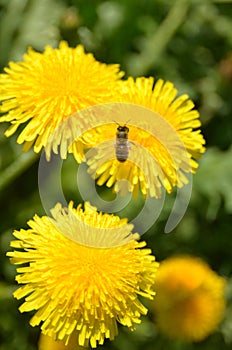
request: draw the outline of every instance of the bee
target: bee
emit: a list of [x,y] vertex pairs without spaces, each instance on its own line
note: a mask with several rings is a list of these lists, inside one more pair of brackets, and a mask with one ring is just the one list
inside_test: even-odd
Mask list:
[[129,129],[126,125],[122,126],[120,124],[117,128],[116,134],[115,149],[115,154],[118,161],[122,163],[126,161],[129,155],[130,144],[128,138]]

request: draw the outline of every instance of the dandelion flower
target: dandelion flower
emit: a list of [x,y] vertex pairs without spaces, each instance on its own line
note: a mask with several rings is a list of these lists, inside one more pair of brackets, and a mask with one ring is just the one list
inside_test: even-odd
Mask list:
[[[43,147],[48,146],[48,139],[53,133],[67,118],[80,110],[96,104],[105,103],[114,100],[113,93],[117,90],[116,85],[117,80],[122,76],[118,65],[108,65],[99,62],[89,53],[85,53],[83,46],[79,45],[75,48],[70,48],[66,42],[62,41],[56,50],[46,45],[44,53],[39,53],[30,48],[24,56],[24,60],[18,63],[10,62],[9,68],[5,68],[5,73],[0,74],[0,99],[3,103],[0,107],[0,112],[5,114],[0,118],[0,122],[9,122],[12,124],[6,132],[6,136],[11,136],[18,128],[22,124],[26,124],[18,137],[17,142],[24,145],[24,150],[28,150],[34,143],[34,150],[37,154]],[[62,135],[58,136],[61,146],[73,131],[65,128]],[[88,126],[88,121],[79,120],[80,129],[81,131],[81,124],[85,122]],[[50,147],[56,149],[58,140],[55,140],[55,145],[49,145]],[[64,159],[67,154],[63,154]],[[47,154],[48,158],[51,154]]]
[[[104,165],[101,161],[105,154],[101,148],[96,158],[90,157],[89,164],[89,173],[97,179],[98,186],[105,184],[109,187],[114,186],[115,192],[120,191],[117,181],[125,179],[131,183],[129,191],[136,192],[140,189],[144,196],[148,194],[154,197],[159,197],[163,186],[169,194],[175,186],[181,187],[187,183],[186,173],[195,173],[198,166],[197,160],[205,150],[204,145],[205,141],[199,129],[200,125],[199,114],[193,103],[186,94],[177,97],[177,90],[171,82],[165,82],[160,79],[154,84],[154,79],[141,77],[134,81],[131,77],[125,81],[120,81],[120,93],[117,98],[119,102],[133,104],[129,112],[125,109],[124,124],[128,119],[129,134],[128,138],[132,146],[128,160],[121,164],[115,157],[107,160]],[[94,147],[108,139],[115,139],[117,125],[108,124],[89,130],[81,136],[86,148]],[[118,122],[115,116],[116,105],[111,118]],[[142,146],[133,148],[133,143]],[[149,116],[149,120],[145,122],[147,112]],[[143,111],[137,108],[144,107]]]
[[[78,345],[95,347],[99,344],[103,344],[105,338],[112,340],[117,334],[117,322],[133,330],[134,324],[141,323],[140,316],[146,314],[147,310],[139,300],[138,295],[151,299],[154,295],[154,281],[158,265],[151,253],[150,249],[143,249],[146,243],[137,241],[139,235],[131,233],[132,225],[128,224],[126,220],[113,215],[98,213],[94,207],[86,203],[84,210],[79,206],[75,209],[71,201],[68,208],[63,208],[58,203],[51,211],[54,218],[36,216],[28,222],[30,228],[26,230],[15,231],[14,235],[17,239],[10,244],[17,250],[8,253],[13,264],[28,264],[17,269],[18,274],[16,279],[19,284],[24,284],[13,295],[18,299],[25,297],[25,301],[20,307],[21,312],[37,310],[30,322],[33,327],[42,323],[41,328],[43,334],[68,344],[71,336],[76,332],[78,333]],[[104,248],[106,240],[111,241],[111,229],[112,231],[112,241]]]
[[205,262],[198,258],[187,256],[171,257],[165,260],[161,264],[157,274],[156,285],[157,295],[154,302],[152,302],[152,306],[156,323],[158,328],[162,333],[171,338],[187,341],[201,341],[216,330],[223,317],[225,309],[225,299],[224,294],[225,284],[225,280],[214,272]]
[[61,341],[57,341],[50,337],[46,335],[42,334],[41,333],[38,346],[38,350],[84,350],[84,348],[80,346],[77,345],[77,332],[70,337],[70,338],[69,342],[67,346]]

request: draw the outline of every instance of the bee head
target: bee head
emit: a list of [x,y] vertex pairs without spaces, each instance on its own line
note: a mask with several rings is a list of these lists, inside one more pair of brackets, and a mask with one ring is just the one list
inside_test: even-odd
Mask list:
[[119,125],[117,129],[117,131],[122,132],[128,133],[129,131],[129,129],[126,125],[122,126]]

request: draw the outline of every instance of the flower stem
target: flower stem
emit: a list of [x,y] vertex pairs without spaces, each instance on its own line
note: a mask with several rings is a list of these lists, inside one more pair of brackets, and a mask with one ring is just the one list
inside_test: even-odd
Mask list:
[[38,155],[31,151],[32,152],[24,153],[21,155],[1,173],[0,174],[0,191],[10,184],[27,169],[38,159]]
[[142,52],[135,57],[132,66],[127,68],[134,71],[129,73],[139,75],[144,75],[159,59],[168,44],[178,28],[184,20],[189,6],[190,0],[176,0],[173,4],[168,14],[156,31],[151,37],[147,38]]

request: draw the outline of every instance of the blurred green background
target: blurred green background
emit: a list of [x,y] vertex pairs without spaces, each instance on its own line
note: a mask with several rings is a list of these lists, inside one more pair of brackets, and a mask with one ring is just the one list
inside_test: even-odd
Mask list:
[[[42,52],[46,44],[56,47],[61,39],[67,40],[72,47],[80,43],[99,60],[108,63],[119,63],[128,76],[152,76],[172,81],[181,93],[188,93],[195,103],[201,114],[202,128],[207,144],[207,151],[200,162],[200,169],[193,178],[193,189],[190,204],[184,218],[172,233],[164,235],[164,228],[176,194],[168,196],[159,219],[144,237],[159,261],[173,254],[186,253],[202,257],[216,271],[228,279],[227,295],[228,305],[224,321],[218,331],[201,343],[189,344],[170,341],[156,332],[150,316],[144,318],[142,323],[133,334],[120,326],[119,337],[113,342],[106,342],[104,348],[117,350],[188,349],[232,349],[232,285],[231,281],[232,263],[232,149],[231,145],[232,135],[232,1],[188,0],[171,1],[165,0],[115,0],[111,1],[93,0],[0,0],[0,69],[7,65],[9,60],[19,61],[29,45]],[[36,213],[44,214],[38,190],[38,159],[31,153],[22,155],[22,147],[16,143],[16,135],[8,139],[3,135],[8,124],[0,124],[0,264],[0,350],[36,350],[39,328],[33,329],[28,325],[29,315],[20,314],[17,309],[20,303],[12,298],[12,292],[16,287],[14,280],[15,269],[5,256],[14,229],[27,228],[26,222]],[[72,199],[77,203],[81,201],[76,185],[76,166],[70,157],[65,164],[62,181],[67,199]],[[139,197],[120,212],[120,216],[134,217],[144,203]],[[111,190],[103,188],[98,190],[104,198],[111,199]]]

